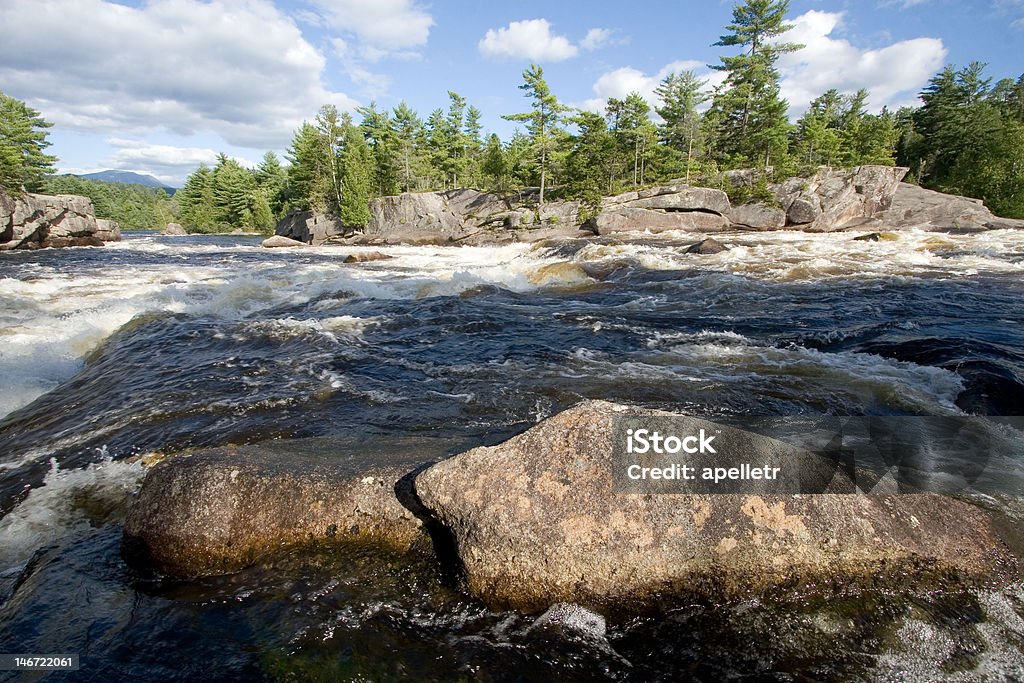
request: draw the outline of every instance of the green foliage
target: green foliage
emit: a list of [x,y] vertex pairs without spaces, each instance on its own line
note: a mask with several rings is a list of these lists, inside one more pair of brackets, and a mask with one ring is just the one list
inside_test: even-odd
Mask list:
[[726,175],[721,178],[722,190],[726,192],[732,205],[737,206],[749,203],[760,203],[771,207],[780,208],[779,202],[769,187],[769,178],[767,174],[759,174],[753,185],[734,185]]
[[540,187],[539,204],[543,205],[549,163],[556,149],[556,143],[559,138],[559,127],[563,114],[568,108],[558,102],[543,76],[543,70],[539,65],[533,64],[523,72],[524,83],[519,86],[531,100],[531,111],[503,116],[506,120],[526,122],[530,145],[540,173]]
[[19,194],[23,191],[37,192],[45,189],[47,176],[52,173],[56,157],[45,154],[43,150],[50,146],[47,136],[47,129],[53,125],[44,120],[39,112],[29,107],[23,101],[7,96],[0,90],[0,187],[12,194]]
[[718,159],[733,167],[758,166],[766,169],[785,162],[788,151],[788,138],[790,127],[787,117],[787,104],[780,96],[779,75],[775,65],[779,55],[797,50],[802,46],[774,41],[793,27],[784,21],[789,0],[747,0],[733,8],[733,23],[726,27],[729,32],[714,45],[742,47],[740,55],[721,57],[722,64],[714,68],[726,73],[725,83],[714,98],[710,115],[714,128]]
[[187,179],[185,185],[176,195],[178,203],[180,220],[192,232],[216,232],[238,229],[271,232],[277,219],[271,203],[282,200],[271,196],[274,186],[281,183],[283,170],[272,155],[265,156],[263,162],[255,171],[242,166],[222,153],[218,158],[216,166],[212,168],[203,164]]
[[488,138],[487,144],[482,154],[481,173],[488,179],[491,190],[506,191],[509,173],[508,160],[500,139],[495,133]]
[[688,183],[694,174],[698,173],[707,153],[708,133],[698,107],[709,99],[705,89],[707,81],[699,79],[692,71],[668,74],[655,91],[661,102],[656,111],[665,123],[659,128],[660,138],[667,151],[672,169],[668,175],[682,175]]
[[341,161],[341,180],[342,194],[338,215],[344,225],[351,227],[364,227],[371,218],[368,205],[374,174],[374,157],[358,127],[353,124],[347,114],[342,121],[342,133],[343,149]]
[[1024,75],[1015,81],[1005,79],[992,86],[991,79],[984,76],[985,64],[974,62],[959,70],[950,64],[934,77],[920,95],[924,105],[915,111],[900,111],[893,120],[898,132],[898,161],[909,166],[922,185],[945,192],[981,198],[997,214],[1012,217],[1024,217],[1024,199],[1021,188],[1024,184],[1024,154],[1021,150],[1021,128],[1024,123]]
[[61,175],[48,177],[43,191],[49,194],[70,194],[90,197],[97,217],[117,221],[124,230],[161,230],[174,219],[174,202],[163,189],[134,184],[115,183],[78,177],[73,175]]

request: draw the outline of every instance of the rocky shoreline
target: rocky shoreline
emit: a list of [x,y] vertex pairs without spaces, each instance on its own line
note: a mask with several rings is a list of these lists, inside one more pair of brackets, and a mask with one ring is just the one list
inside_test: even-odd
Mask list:
[[96,218],[93,203],[89,198],[75,195],[48,195],[27,193],[13,198],[0,189],[0,251],[19,249],[55,248],[73,246],[102,246],[104,242],[121,240],[120,226],[114,221]]
[[[389,466],[357,466],[343,453],[329,459],[266,453],[257,445],[167,458],[149,471],[125,524],[123,554],[132,564],[173,577],[186,578],[232,572],[287,551],[346,543],[372,543],[391,551],[428,553],[461,578],[461,587],[490,607],[540,611],[559,602],[639,608],[661,600],[696,596],[717,599],[795,589],[821,590],[865,585],[904,590],[936,585],[1004,584],[1020,577],[1016,543],[992,514],[964,501],[932,493],[858,493],[840,472],[830,494],[629,494],[616,491],[612,479],[613,422],[619,417],[651,414],[633,407],[591,400],[554,416],[497,446],[477,448],[441,461]],[[749,433],[745,447],[753,458],[780,455],[779,442]],[[786,458],[804,458],[793,450]]]
[[[942,194],[901,182],[908,169],[888,166],[864,166],[851,169],[820,169],[810,176],[794,178],[766,187],[770,197],[734,205],[723,189],[690,186],[676,181],[603,199],[595,215],[589,215],[579,201],[552,201],[539,208],[531,192],[502,195],[466,189],[382,197],[370,200],[371,220],[365,228],[355,231],[331,217],[306,211],[289,213],[277,226],[276,233],[264,246],[290,246],[334,244],[391,245],[395,244],[478,245],[529,242],[555,238],[586,238],[624,233],[697,232],[793,230],[828,232],[861,229],[875,231],[918,229],[938,231],[1024,228],[1024,221],[997,218],[978,200]],[[723,184],[753,192],[757,175],[746,170],[723,173]]]

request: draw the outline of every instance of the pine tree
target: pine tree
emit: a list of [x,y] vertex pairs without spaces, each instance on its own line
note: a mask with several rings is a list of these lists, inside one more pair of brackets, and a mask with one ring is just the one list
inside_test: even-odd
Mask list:
[[568,155],[566,165],[569,193],[583,202],[588,214],[594,215],[598,212],[602,195],[606,193],[611,193],[620,167],[616,140],[608,126],[605,118],[595,113],[582,111],[570,120],[576,126],[578,133],[574,136],[571,149]]
[[783,21],[788,8],[788,0],[746,0],[733,8],[733,22],[726,27],[728,34],[722,36],[715,46],[737,46],[743,48],[742,54],[721,58],[721,65],[713,67],[726,73],[726,80],[713,102],[713,119],[718,125],[717,137],[718,153],[721,160],[732,166],[755,164],[768,169],[774,165],[781,166],[785,160],[790,126],[787,119],[787,103],[780,98],[779,75],[775,67],[778,55],[800,49],[800,45],[773,41],[793,27]]
[[357,112],[362,116],[360,127],[371,152],[373,160],[373,176],[372,189],[375,196],[393,195],[398,193],[399,181],[399,159],[396,137],[387,113],[377,109],[375,103],[371,102],[370,106],[357,108]]
[[563,113],[569,109],[560,103],[550,89],[543,76],[543,68],[533,63],[523,74],[524,83],[518,87],[533,101],[530,112],[502,116],[506,120],[526,122],[534,155],[540,174],[540,184],[539,203],[542,208],[550,160],[559,136],[559,126]]
[[46,176],[52,173],[56,158],[43,152],[50,145],[47,136],[47,129],[53,125],[44,120],[39,112],[27,106],[25,102],[8,96],[0,91],[0,187],[13,194],[18,194],[23,191],[36,192],[45,190]]
[[214,229],[217,221],[214,197],[213,170],[203,162],[187,179],[183,187],[175,195],[178,203],[180,220],[188,227],[201,231],[208,231]]
[[685,180],[689,183],[693,172],[699,169],[701,161],[705,155],[705,144],[706,138],[702,124],[702,118],[697,108],[709,98],[704,89],[707,82],[698,78],[692,70],[667,75],[655,91],[661,103],[655,110],[665,123],[659,128],[660,140],[669,148],[685,160]]
[[338,214],[341,221],[346,227],[365,227],[371,218],[368,205],[373,181],[374,161],[372,153],[360,129],[352,123],[351,119],[346,113],[339,124],[342,137],[341,174],[341,201]]
[[419,189],[419,170],[422,165],[422,156],[426,138],[426,133],[422,122],[412,109],[403,101],[392,112],[391,126],[396,142],[398,151],[400,172],[400,187],[402,192],[408,192],[415,188]]
[[286,157],[290,163],[288,170],[288,203],[291,208],[304,210],[325,211],[328,205],[328,197],[330,192],[329,167],[331,163],[319,132],[312,124],[305,122],[296,131]]
[[270,214],[274,220],[278,219],[282,216],[286,201],[286,195],[288,178],[286,170],[282,166],[277,156],[271,151],[267,151],[255,172],[255,178],[266,202]]
[[482,172],[491,181],[490,188],[496,190],[505,191],[509,171],[508,162],[504,149],[499,138],[496,134],[492,134],[488,139],[483,155],[481,167]]

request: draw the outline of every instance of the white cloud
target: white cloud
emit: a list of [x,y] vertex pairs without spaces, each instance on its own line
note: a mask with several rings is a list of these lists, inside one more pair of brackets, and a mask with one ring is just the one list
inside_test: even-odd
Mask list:
[[[41,0],[29,3],[0,3],[0,26],[4,26],[4,40],[0,42],[0,79],[6,92],[26,100],[59,126],[81,131],[143,134],[163,129],[183,136],[204,131],[218,134],[231,145],[260,148],[284,148],[293,130],[326,102],[348,109],[356,102],[345,94],[329,91],[321,81],[326,59],[303,38],[295,24],[266,0],[153,0],[138,8],[97,0]],[[45,36],[45,49],[41,49],[40,36]]]
[[[315,8],[315,15],[320,18],[321,24],[355,36],[360,44],[360,48],[365,50],[364,58],[371,59],[375,56],[379,58],[393,52],[400,52],[426,45],[434,20],[427,11],[412,0],[307,0],[308,4]],[[303,20],[310,21],[309,13],[304,13]]]
[[624,67],[602,74],[593,85],[592,90],[598,97],[586,100],[578,106],[582,109],[602,113],[608,98],[622,99],[632,92],[638,92],[652,107],[659,104],[659,99],[654,92],[664,78],[671,74],[688,70],[696,72],[702,78],[708,81],[707,90],[709,91],[723,80],[721,72],[707,70],[705,63],[694,60],[681,60],[667,64],[654,74],[647,74],[632,67]]
[[579,46],[583,49],[589,51],[596,50],[609,45],[613,43],[613,31],[605,28],[591,28],[580,42]]
[[848,93],[864,87],[871,91],[870,105],[874,109],[880,109],[883,105],[894,106],[912,101],[918,92],[944,63],[947,51],[941,40],[934,38],[919,38],[897,42],[879,49],[860,49],[844,39],[832,38],[831,34],[842,25],[844,13],[812,10],[794,19],[794,29],[783,37],[786,41],[805,45],[804,50],[780,56],[778,64],[782,79],[782,96],[790,102],[790,117],[800,116],[810,101],[832,87]]
[[373,72],[366,68],[359,59],[354,56],[350,47],[343,38],[332,38],[331,44],[337,57],[348,75],[353,81],[361,86],[363,91],[369,98],[374,99],[387,92],[391,83],[391,78],[385,74]]
[[[172,186],[181,186],[187,176],[203,162],[211,166],[216,164],[218,152],[207,148],[185,147],[147,143],[139,140],[113,138],[106,141],[117,150],[111,157],[103,160],[104,168],[131,171],[151,175]],[[242,157],[232,157],[245,167],[255,167],[257,163]]]
[[537,62],[555,62],[575,57],[578,53],[578,48],[569,41],[565,36],[552,34],[549,22],[543,18],[511,22],[508,26],[497,29],[489,29],[478,45],[482,54],[490,57],[501,58],[524,59]]

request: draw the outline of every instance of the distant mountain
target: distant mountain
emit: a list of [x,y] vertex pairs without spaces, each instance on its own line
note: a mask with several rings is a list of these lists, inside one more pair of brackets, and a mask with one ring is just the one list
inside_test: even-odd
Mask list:
[[151,176],[128,171],[114,170],[105,170],[97,172],[78,175],[82,178],[110,182],[133,184],[138,184],[146,186],[163,188],[173,194],[174,188],[169,187],[164,183]]

